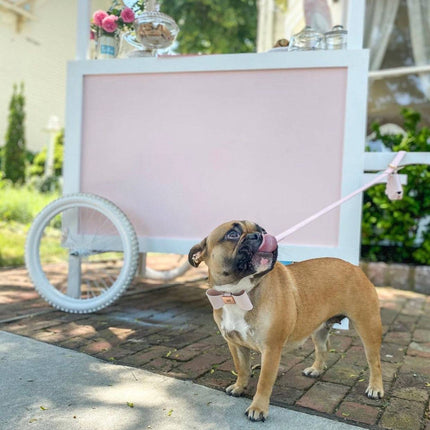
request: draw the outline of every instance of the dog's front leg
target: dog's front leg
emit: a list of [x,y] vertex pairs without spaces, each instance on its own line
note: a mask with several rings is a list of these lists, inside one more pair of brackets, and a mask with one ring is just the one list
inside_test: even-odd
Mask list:
[[231,385],[226,388],[226,392],[230,395],[237,397],[241,396],[245,389],[248,384],[249,379],[251,370],[250,365],[250,351],[247,347],[240,346],[228,341],[228,345],[232,356],[237,374],[237,379],[235,383]]
[[246,414],[251,421],[265,421],[268,415],[269,406],[271,393],[272,393],[273,386],[277,377],[282,350],[282,348],[276,347],[266,347],[262,354],[262,360],[261,371],[257,386],[256,394],[254,395],[253,400],[250,406],[246,411]]

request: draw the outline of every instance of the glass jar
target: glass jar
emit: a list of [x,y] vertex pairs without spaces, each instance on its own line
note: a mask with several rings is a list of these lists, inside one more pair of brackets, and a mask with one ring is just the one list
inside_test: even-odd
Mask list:
[[109,59],[116,58],[118,54],[119,48],[120,36],[119,38],[120,32],[115,32],[110,34],[102,33],[97,36],[96,49],[96,59]]
[[156,0],[145,0],[143,13],[137,15],[134,23],[136,38],[144,48],[148,50],[167,49],[174,41],[179,31],[179,28],[173,18],[159,11],[159,2]]
[[325,38],[326,49],[332,50],[335,49],[347,49],[347,32],[342,25],[336,25],[329,31],[324,34]]
[[324,39],[324,35],[321,33],[312,29],[310,26],[306,26],[302,31],[292,36],[289,45],[289,51],[301,50],[317,50],[325,48]]

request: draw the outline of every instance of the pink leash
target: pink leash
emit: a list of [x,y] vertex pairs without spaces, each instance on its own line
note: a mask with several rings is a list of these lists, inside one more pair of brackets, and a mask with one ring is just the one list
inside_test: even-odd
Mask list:
[[406,151],[399,151],[384,172],[377,176],[373,180],[346,196],[322,209],[316,213],[281,233],[275,237],[278,242],[312,222],[316,219],[334,209],[358,194],[362,192],[379,182],[387,176],[391,175],[388,179],[386,192],[390,199],[394,200],[402,197],[401,185],[397,173],[397,169],[400,162],[406,154]]
[[[276,241],[278,242],[284,239],[289,235],[295,232],[353,197],[363,191],[369,188],[383,179],[388,175],[386,193],[391,200],[402,199],[402,189],[399,178],[397,174],[398,165],[406,154],[406,151],[399,151],[395,157],[383,173],[377,176],[371,181],[355,191],[348,195],[324,208],[318,212],[276,236]],[[226,304],[236,304],[242,309],[246,311],[252,310],[253,306],[246,291],[242,291],[236,294],[233,294],[213,289],[208,289],[206,294],[210,302],[214,309],[220,309]],[[348,325],[345,322],[345,326],[337,327],[339,328],[348,329]]]

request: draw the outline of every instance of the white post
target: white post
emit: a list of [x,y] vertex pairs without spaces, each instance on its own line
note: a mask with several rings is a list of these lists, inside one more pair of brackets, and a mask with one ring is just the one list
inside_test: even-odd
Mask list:
[[74,243],[74,238],[78,236],[79,226],[79,222],[80,208],[72,208],[71,210],[65,211],[62,217],[62,230],[63,234],[62,241],[62,245],[65,249],[69,249],[67,283],[67,289],[66,293],[69,297],[76,298],[81,298],[81,257],[78,255],[70,255],[70,245],[68,241],[72,244]]
[[45,130],[47,131],[49,135],[48,139],[47,152],[45,163],[45,168],[44,177],[51,176],[54,172],[54,159],[55,143],[55,139],[57,135],[60,130],[59,118],[55,115],[51,115],[49,119]]
[[90,34],[90,0],[78,0],[77,17],[77,23],[76,46],[76,60],[85,60],[87,56]]
[[364,24],[365,12],[366,0],[349,0],[345,3],[348,9],[347,16],[348,43],[348,49],[362,49],[363,45]]
[[69,255],[68,263],[69,263],[68,271],[67,284],[67,295],[70,297],[79,299],[81,296],[81,257]]

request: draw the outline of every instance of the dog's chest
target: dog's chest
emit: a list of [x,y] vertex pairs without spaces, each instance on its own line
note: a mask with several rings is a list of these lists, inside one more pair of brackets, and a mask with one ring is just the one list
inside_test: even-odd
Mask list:
[[239,334],[243,340],[247,340],[248,336],[252,336],[253,331],[251,329],[245,318],[247,311],[240,309],[237,305],[231,304],[226,304],[222,309],[222,313],[220,327],[223,335],[228,337],[230,333],[230,335],[235,332]]

